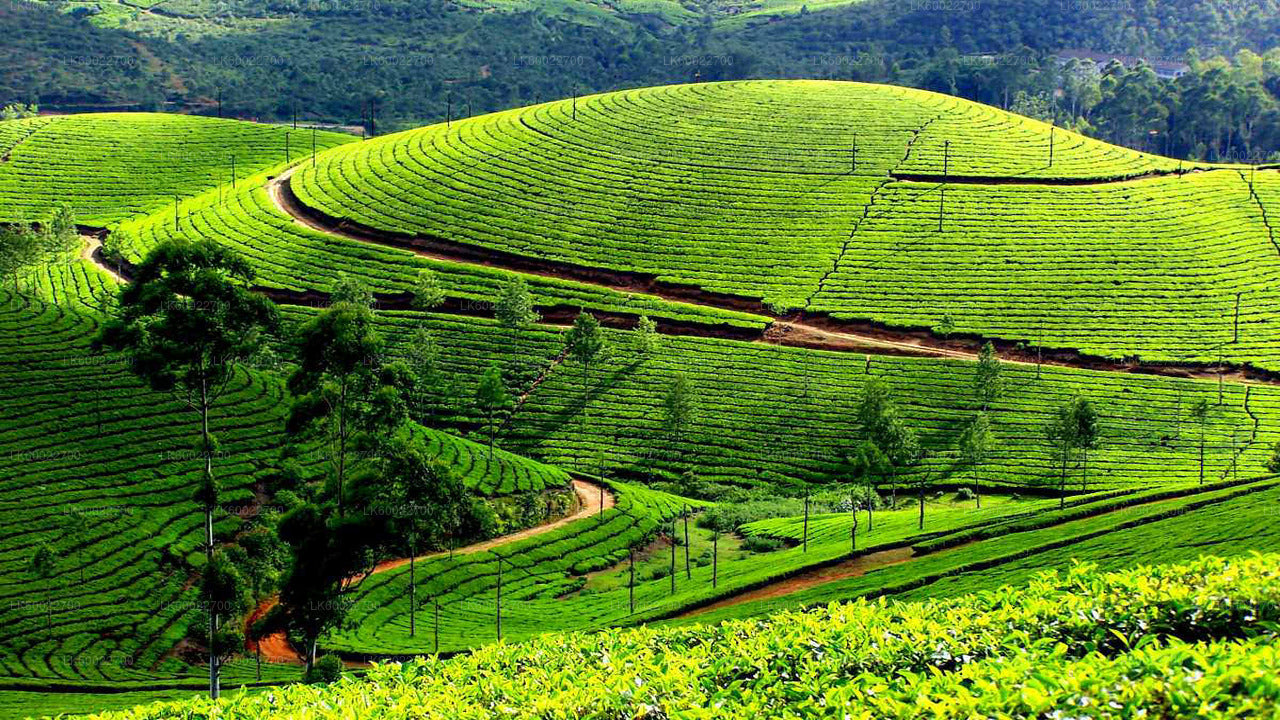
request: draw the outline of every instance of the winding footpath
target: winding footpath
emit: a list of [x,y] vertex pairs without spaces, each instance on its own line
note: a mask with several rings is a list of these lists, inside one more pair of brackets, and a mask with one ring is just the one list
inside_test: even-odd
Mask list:
[[[573,479],[572,485],[579,502],[578,510],[571,514],[552,521],[516,532],[472,544],[452,551],[440,551],[416,556],[416,561],[425,561],[451,555],[464,555],[487,551],[529,538],[551,532],[570,523],[591,517],[603,511],[616,506],[616,496],[604,486],[581,479]],[[285,633],[281,631],[263,638],[260,642],[246,641],[246,649],[251,653],[261,653],[262,660],[269,662],[299,664],[303,663],[303,658],[289,642]],[[408,565],[411,559],[407,557],[380,561],[369,575],[379,574]],[[260,604],[246,619],[246,629],[278,604],[278,599],[273,597]]]

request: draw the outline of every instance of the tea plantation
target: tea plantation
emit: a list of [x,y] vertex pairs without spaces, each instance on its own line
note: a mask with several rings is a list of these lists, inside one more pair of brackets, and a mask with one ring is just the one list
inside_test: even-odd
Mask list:
[[[103,711],[111,718],[426,717],[1257,717],[1280,708],[1277,554],[1280,550],[1280,363],[1280,171],[1192,164],[1106,144],[990,107],[924,91],[844,82],[746,81],[638,89],[551,102],[359,141],[312,130],[155,113],[48,116],[0,122],[0,240],[17,255],[0,281],[0,718]],[[226,577],[206,560],[199,419],[181,395],[153,390],[137,377],[153,356],[94,349],[130,281],[148,288],[147,260],[190,247],[231,250],[244,267],[183,275],[220,288],[229,276],[274,303],[280,323],[233,340],[264,345],[238,361],[212,416],[217,561],[265,532],[286,547],[274,578],[225,619],[262,640],[235,637],[217,706],[200,696],[207,685],[206,580]],[[346,467],[346,413],[315,435],[299,434],[299,414],[345,408],[347,393],[360,395],[349,416],[365,430]],[[302,685],[310,628],[298,607],[338,609],[315,637],[320,660]],[[309,354],[356,359],[306,395]],[[288,580],[342,566],[305,605]],[[86,236],[54,237],[65,205]],[[457,496],[418,505],[414,481]],[[375,510],[342,508],[347,480]],[[891,437],[885,441],[868,409],[878,397]],[[236,303],[221,296],[190,332]],[[307,333],[341,329],[317,345]]]

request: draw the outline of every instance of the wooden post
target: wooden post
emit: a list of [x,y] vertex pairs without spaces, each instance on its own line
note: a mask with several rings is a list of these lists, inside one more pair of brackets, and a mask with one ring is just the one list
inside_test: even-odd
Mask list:
[[943,232],[944,226],[943,227],[945,204],[945,186],[940,189],[940,197],[938,217],[938,232]]
[[295,100],[291,105],[292,117],[292,129],[296,131],[297,129],[297,104]]
[[675,518],[673,517],[672,523],[670,563],[670,580],[671,592],[673,595],[676,591],[676,575],[675,571],[676,561],[676,541],[677,539],[675,523]]
[[803,533],[803,552],[807,553],[809,516],[809,492],[807,489],[804,499],[804,510]]
[[502,557],[495,554],[497,558],[497,581],[496,604],[496,611],[495,615],[496,621],[496,631],[497,639],[500,643],[502,638],[501,627],[501,598],[502,576]]
[[286,131],[285,140],[286,158],[286,162],[291,162],[290,132],[291,131]]
[[944,163],[943,172],[944,178],[949,177],[949,149],[950,143],[947,139],[944,143]]
[[713,577],[712,579],[713,589],[716,588],[718,580],[718,538],[719,532],[718,529],[713,532]]
[[1052,168],[1054,161],[1054,156],[1055,142],[1054,144],[1056,130],[1056,126],[1051,126],[1051,130],[1049,144],[1049,167]]
[[684,551],[686,571],[686,579],[691,581],[691,576],[689,534],[689,508],[686,504],[683,515],[684,533]]
[[635,609],[635,598],[634,594],[635,582],[635,547],[629,549],[630,563],[630,567],[629,596],[630,614],[634,615]]
[[174,200],[174,229],[176,233],[179,229],[179,198],[176,194],[173,196]]

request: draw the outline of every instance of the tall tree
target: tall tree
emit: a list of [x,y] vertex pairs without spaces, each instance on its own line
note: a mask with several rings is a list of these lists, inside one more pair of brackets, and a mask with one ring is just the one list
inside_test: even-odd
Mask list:
[[662,403],[663,414],[662,419],[662,426],[667,435],[672,446],[676,448],[681,460],[683,456],[683,448],[695,416],[697,403],[692,384],[682,372],[675,379],[664,395]]
[[335,303],[302,326],[294,340],[298,366],[287,383],[294,399],[288,426],[290,433],[299,436],[318,430],[326,436],[339,516],[345,513],[344,493],[351,451],[357,435],[368,430],[378,413],[377,404],[395,400],[385,392],[381,361],[382,342],[374,328],[374,318],[362,286],[351,284],[334,293]]
[[[275,308],[268,300],[246,289],[255,274],[241,257],[207,239],[195,243],[173,239],[155,247],[137,268],[134,281],[120,289],[116,315],[105,322],[93,344],[126,352],[132,359],[130,368],[155,390],[170,392],[198,417],[203,471],[195,498],[205,511],[205,536],[206,566],[212,566],[214,555],[213,515],[219,498],[214,469],[215,442],[210,420],[212,411],[233,379],[237,366],[253,356],[262,344],[263,333],[279,325]],[[211,698],[219,695],[219,663],[211,647],[209,680]],[[211,613],[208,637],[214,638],[217,628]]]
[[960,455],[964,463],[970,467],[973,474],[973,485],[976,507],[981,508],[979,480],[977,476],[979,466],[985,461],[995,444],[995,438],[991,428],[989,418],[985,412],[978,412],[962,433],[958,443]]
[[1075,425],[1074,437],[1076,449],[1081,453],[1082,469],[1082,492],[1088,492],[1088,464],[1089,452],[1097,447],[1099,440],[1099,418],[1096,410],[1093,405],[1087,398],[1077,397],[1072,404],[1072,415]]
[[412,294],[412,308],[419,310],[432,310],[442,305],[446,298],[444,291],[440,284],[437,273],[430,269],[423,269],[418,272]]
[[875,501],[875,488],[877,479],[887,472],[889,461],[876,443],[865,438],[857,443],[853,450],[846,458],[846,463],[856,484],[862,486],[865,499],[869,533],[873,528],[873,512]]
[[633,337],[634,348],[641,361],[648,359],[658,349],[659,341],[656,323],[647,316],[640,316],[633,331]]
[[440,363],[440,350],[434,334],[423,325],[419,325],[414,331],[408,348],[406,362],[414,380],[409,398],[410,416],[415,422],[430,427],[436,423],[439,415],[446,411],[450,403],[451,389],[449,381]]
[[27,222],[18,222],[8,226],[0,226],[0,274],[10,279],[14,294],[19,293],[19,283],[29,269],[40,261],[40,244],[38,236]]
[[471,497],[461,479],[450,467],[431,455],[420,438],[399,437],[390,447],[384,458],[368,468],[355,480],[354,485],[371,507],[385,506],[387,511],[373,514],[382,520],[381,533],[383,546],[392,553],[407,552],[410,559],[410,636],[416,635],[417,586],[416,579],[416,557],[424,547],[442,547],[446,539],[452,537],[462,525],[471,507]]
[[489,460],[492,461],[497,428],[497,420],[500,414],[511,407],[513,402],[503,381],[501,371],[495,366],[490,366],[483,375],[477,388],[476,399],[477,406],[484,415],[488,434]]
[[1002,366],[992,343],[988,341],[981,348],[975,370],[975,396],[982,410],[987,411],[991,403],[999,399],[1003,393],[1003,386],[1001,374]]
[[590,387],[590,366],[606,352],[606,341],[597,319],[589,313],[582,311],[575,319],[573,326],[565,333],[564,342],[567,354],[582,365],[583,370],[582,381],[583,405],[582,412],[582,431],[585,439],[588,426],[588,403]]
[[891,482],[891,506],[896,506],[897,472],[899,468],[914,463],[920,450],[917,435],[900,419],[889,385],[879,378],[873,378],[864,385],[856,410],[856,417],[864,440],[873,443],[886,460]]
[[374,521],[365,512],[354,512],[347,516],[339,516],[333,503],[307,503],[288,512],[279,523],[279,536],[290,547],[290,561],[281,584],[279,622],[302,639],[307,676],[315,665],[318,640],[327,631],[343,625],[350,607],[350,593],[375,569],[378,538]]
[[510,333],[510,354],[507,365],[506,380],[511,387],[523,388],[527,382],[531,382],[534,374],[531,361],[532,355],[525,356],[524,347],[524,334],[528,327],[540,321],[540,316],[534,309],[532,297],[527,282],[521,276],[514,276],[501,286],[495,304],[495,316],[501,326]]
[[1210,402],[1202,396],[1194,402],[1190,410],[1190,415],[1197,423],[1199,431],[1199,484],[1203,485],[1205,480],[1205,463],[1206,429],[1207,422],[1210,411]]

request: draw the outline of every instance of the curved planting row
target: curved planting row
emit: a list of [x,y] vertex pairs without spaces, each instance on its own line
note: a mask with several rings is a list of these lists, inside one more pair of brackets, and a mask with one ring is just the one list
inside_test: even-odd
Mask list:
[[[312,131],[231,120],[157,113],[101,113],[0,122],[0,153],[9,156],[0,166],[0,220],[46,219],[59,204],[70,204],[81,224],[102,225],[169,206],[176,194],[185,197],[232,180],[233,157],[236,176],[245,177],[286,160],[311,154]],[[322,131],[315,133],[315,145],[320,151],[355,139],[345,134]],[[5,147],[13,139],[11,153]]]
[[[301,202],[328,215],[394,233],[425,236],[550,262],[643,276],[851,320],[982,335],[1114,357],[1138,355],[1152,361],[1214,362],[1220,352],[1226,360],[1276,366],[1274,320],[1280,301],[1271,289],[1280,270],[1280,247],[1264,216],[1277,172],[1259,173],[1257,198],[1236,168],[1181,175],[1193,166],[1100,143],[986,106],[919,91],[848,83],[759,81],[650,88],[555,102],[402,133],[327,152],[315,166],[303,165],[290,183]],[[956,183],[896,182],[891,178],[945,176]]]
[[370,576],[360,586],[352,606],[353,629],[337,632],[323,643],[326,647],[356,653],[389,654],[434,651],[437,632],[435,621],[437,602],[440,616],[439,649],[445,651],[474,647],[497,638],[499,566],[501,562],[502,623],[504,639],[520,639],[565,625],[579,628],[599,626],[601,614],[615,614],[617,604],[573,605],[569,612],[554,612],[555,602],[538,604],[535,600],[551,600],[576,588],[575,576],[622,561],[632,547],[643,545],[658,533],[662,524],[686,508],[702,504],[635,485],[610,483],[617,496],[616,505],[589,519],[578,520],[559,529],[486,551],[454,555],[441,554],[420,561],[414,571],[420,606],[415,635],[411,636],[408,606],[409,566]]
[[[1028,489],[1057,488],[1061,468],[1043,433],[1052,413],[1079,393],[1092,400],[1101,416],[1101,438],[1087,460],[1088,490],[1199,482],[1201,426],[1190,410],[1202,398],[1210,405],[1204,425],[1205,481],[1260,473],[1280,427],[1280,394],[1272,387],[1224,383],[1220,405],[1217,383],[1044,366],[1038,376],[1035,366],[1004,364],[1004,395],[989,409],[997,448],[977,471],[959,462],[956,439],[977,410],[972,400],[975,364],[956,360],[868,356],[690,337],[663,337],[658,349],[642,357],[628,332],[606,331],[610,357],[593,367],[584,432],[582,366],[570,360],[551,367],[562,346],[561,331],[542,327],[515,335],[489,321],[413,313],[379,313],[381,328],[396,353],[405,353],[420,322],[435,333],[460,415],[455,421],[469,428],[481,425],[473,400],[479,377],[490,364],[507,365],[516,354],[549,373],[508,424],[498,443],[513,451],[558,465],[595,473],[602,452],[607,473],[627,477],[678,476],[688,468],[700,479],[743,485],[841,481],[840,461],[859,439],[855,407],[867,377],[881,377],[893,386],[902,414],[932,453],[921,471],[903,473],[900,485],[919,479],[926,470],[931,483]],[[679,374],[688,380],[696,405],[687,427],[677,434],[664,427],[664,399]],[[1068,490],[1084,487],[1087,469],[1075,459],[1068,468]],[[290,311],[299,319],[311,311]]]
[[[128,259],[136,262],[153,246],[171,237],[210,238],[237,251],[252,263],[260,285],[298,292],[331,290],[339,272],[360,280],[377,293],[406,294],[412,290],[418,273],[427,268],[435,272],[444,293],[460,302],[463,312],[488,313],[501,285],[518,274],[496,269],[417,256],[405,251],[328,235],[301,225],[275,207],[265,187],[269,175],[262,173],[242,181],[237,188],[223,186],[179,203],[177,227],[171,209],[120,224],[115,230],[131,239],[124,250]],[[663,300],[649,295],[613,291],[591,285],[542,276],[519,274],[527,281],[536,305],[594,309],[603,312],[650,316],[680,322],[753,328],[764,327],[766,317]]]
[[[199,674],[169,655],[190,619],[198,617],[191,566],[203,518],[190,496],[202,463],[191,449],[196,420],[178,401],[140,386],[119,357],[92,355],[88,345],[97,321],[83,310],[0,291],[0,519],[0,672],[6,681],[59,680],[75,682],[132,681]],[[216,531],[224,536],[236,529],[238,509],[252,509],[254,479],[276,457],[287,399],[281,382],[239,373],[212,420],[222,448],[217,467],[229,511],[220,514]],[[78,270],[50,273],[49,284],[61,293],[74,292],[89,281],[101,288],[102,277]],[[30,558],[41,543],[53,550],[54,576],[40,579],[26,571]]]
[[1039,576],[1029,584],[932,602],[857,602],[715,626],[684,628],[644,628],[623,632],[545,637],[528,643],[490,647],[459,659],[428,658],[374,667],[366,677],[327,685],[295,686],[270,695],[217,705],[206,699],[155,705],[108,716],[133,719],[218,715],[239,719],[282,713],[336,719],[359,714],[396,715],[407,711],[459,718],[671,715],[688,708],[714,708],[717,717],[750,718],[802,710],[812,715],[912,718],[931,715],[1013,717],[1089,713],[1096,717],[1139,715],[1222,718],[1268,715],[1280,699],[1273,677],[1280,665],[1273,628],[1280,611],[1275,554],[1238,561],[1209,558],[1181,565],[1107,574],[1087,565]]
[[[112,279],[87,261],[44,266],[32,292],[16,295],[0,287],[0,685],[103,685],[144,687],[154,683],[200,682],[201,668],[188,666],[172,652],[191,621],[202,618],[195,583],[204,515],[191,498],[203,461],[193,448],[197,420],[179,401],[141,386],[120,356],[93,354],[89,343],[99,324],[99,296],[115,289]],[[280,377],[269,373],[239,371],[211,420],[220,448],[214,466],[223,488],[215,532],[225,539],[260,508],[254,485],[277,467],[290,398]],[[467,484],[483,494],[507,494],[568,485],[568,476],[562,471],[499,450],[490,463],[486,447],[438,431],[425,430],[429,446],[459,470]],[[42,544],[53,552],[53,577],[43,578],[28,572],[29,561]],[[226,672],[229,683],[253,678],[253,664],[233,663]]]
[[[939,328],[948,317],[954,331],[1077,349],[1096,355],[1160,361],[1216,362],[1220,344],[1224,357],[1276,368],[1280,295],[1273,290],[1280,276],[1280,250],[1242,172],[1219,171],[1109,185],[1072,187],[914,183],[891,183],[883,188],[839,262],[810,302],[810,307],[851,319],[873,318],[894,325]],[[1265,193],[1280,187],[1280,176],[1275,171],[1258,174],[1255,185]],[[939,232],[939,205],[946,209]]]

